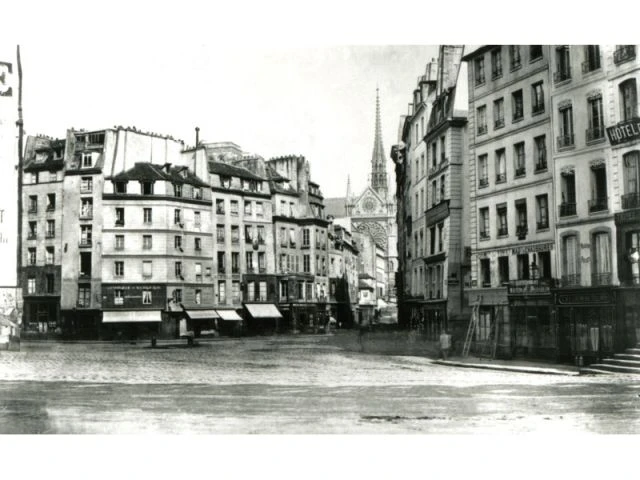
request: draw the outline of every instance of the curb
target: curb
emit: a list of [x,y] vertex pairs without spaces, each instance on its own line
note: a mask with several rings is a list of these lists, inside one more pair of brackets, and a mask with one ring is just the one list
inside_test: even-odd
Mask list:
[[547,368],[511,366],[500,365],[478,364],[459,362],[436,360],[433,363],[442,365],[467,368],[471,368],[491,370],[506,371],[521,373],[548,374],[574,376],[579,376],[580,372]]

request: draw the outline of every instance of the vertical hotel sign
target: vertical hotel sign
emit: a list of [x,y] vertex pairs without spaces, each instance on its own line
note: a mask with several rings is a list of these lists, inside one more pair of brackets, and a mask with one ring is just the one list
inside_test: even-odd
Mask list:
[[19,79],[17,51],[16,45],[0,45],[0,348],[11,343],[11,339],[19,336],[18,327],[22,314],[22,296],[18,287],[17,268],[18,226],[18,131]]

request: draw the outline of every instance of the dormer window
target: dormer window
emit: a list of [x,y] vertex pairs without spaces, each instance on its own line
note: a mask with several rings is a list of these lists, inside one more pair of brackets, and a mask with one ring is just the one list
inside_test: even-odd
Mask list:
[[230,188],[231,186],[231,177],[225,176],[220,176],[220,181],[223,188]]
[[115,182],[114,184],[115,192],[118,194],[123,194],[127,193],[127,182]]
[[182,197],[182,185],[180,184],[174,184],[174,196],[178,197]]
[[202,199],[202,188],[200,187],[193,187],[192,191],[192,195],[194,199]]
[[154,183],[152,182],[141,182],[141,190],[143,195],[152,195],[153,193],[154,188]]
[[43,163],[46,161],[47,157],[47,153],[45,152],[37,152],[35,156],[35,163]]
[[82,156],[82,168],[88,168],[92,166],[92,154],[90,153],[83,153]]
[[183,169],[180,173],[183,178],[187,178],[188,172],[187,168]]

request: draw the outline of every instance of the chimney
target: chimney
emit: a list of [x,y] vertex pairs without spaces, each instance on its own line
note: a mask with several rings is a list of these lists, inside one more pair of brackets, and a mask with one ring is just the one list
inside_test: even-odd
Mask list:
[[195,147],[197,148],[199,145],[199,133],[200,129],[199,127],[195,127],[196,136],[195,139]]

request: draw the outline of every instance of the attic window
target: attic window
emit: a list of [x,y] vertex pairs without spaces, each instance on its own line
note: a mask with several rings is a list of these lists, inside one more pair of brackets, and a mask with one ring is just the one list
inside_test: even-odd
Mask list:
[[180,173],[183,178],[187,178],[188,172],[186,168],[185,169],[180,172]]
[[142,194],[145,195],[152,195],[153,193],[154,188],[154,183],[152,182],[141,182],[141,186]]
[[180,184],[174,184],[174,196],[178,197],[182,197],[182,185]]
[[82,167],[84,168],[88,168],[92,166],[92,154],[90,153],[83,153],[82,156]]
[[222,187],[226,188],[230,188],[231,186],[231,177],[221,175],[220,178],[220,180]]
[[104,137],[105,137],[104,133],[94,133],[88,135],[88,143],[93,144],[101,145],[104,144]]
[[44,152],[37,152],[35,158],[35,163],[43,163],[47,158],[47,154]]
[[119,194],[123,194],[127,193],[127,182],[114,182],[114,184],[115,192]]
[[193,187],[192,191],[192,195],[194,199],[202,199],[202,188],[200,187]]

